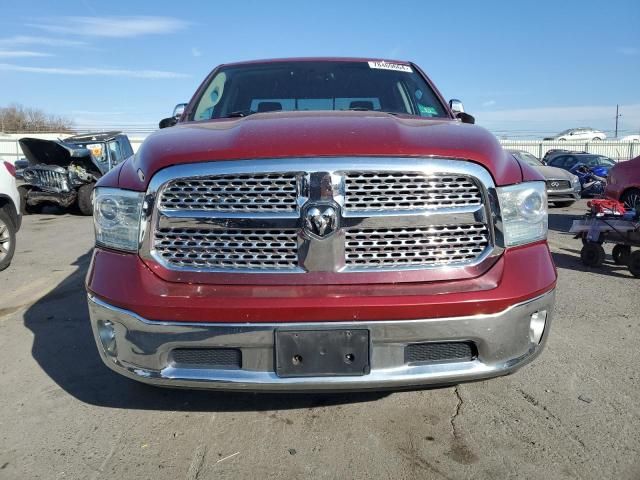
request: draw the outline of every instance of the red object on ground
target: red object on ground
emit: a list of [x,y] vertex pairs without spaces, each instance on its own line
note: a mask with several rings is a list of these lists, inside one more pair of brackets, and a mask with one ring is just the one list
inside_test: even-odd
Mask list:
[[591,210],[592,213],[598,214],[619,215],[623,215],[625,212],[625,208],[624,204],[616,200],[608,199],[594,199],[589,201],[587,205]]

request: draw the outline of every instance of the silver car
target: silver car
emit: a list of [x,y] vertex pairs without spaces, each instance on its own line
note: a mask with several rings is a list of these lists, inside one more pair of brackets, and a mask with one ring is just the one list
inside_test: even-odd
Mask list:
[[546,183],[546,187],[549,204],[558,207],[567,207],[571,205],[580,198],[581,186],[579,179],[577,176],[563,169],[544,165],[539,159],[532,154],[528,152],[520,150],[506,150],[510,153],[518,160],[532,166],[544,176]]
[[545,141],[598,141],[606,139],[606,134],[603,132],[590,127],[582,127],[580,128],[574,128],[563,131],[553,136],[544,138]]

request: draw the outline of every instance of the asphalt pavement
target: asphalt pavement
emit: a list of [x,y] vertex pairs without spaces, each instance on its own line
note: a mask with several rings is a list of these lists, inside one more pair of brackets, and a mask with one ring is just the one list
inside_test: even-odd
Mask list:
[[610,260],[601,268],[584,268],[579,260],[580,242],[565,233],[571,222],[585,211],[584,200],[569,209],[550,209],[550,243],[559,274],[556,314],[546,349],[538,359],[511,376],[453,387],[389,393],[273,395],[161,389],[141,384],[113,373],[101,363],[91,334],[83,285],[93,243],[92,219],[54,210],[25,217],[12,266],[0,274],[0,479],[223,479],[232,478],[469,479],[640,479],[640,381],[638,351],[640,336],[640,281]]

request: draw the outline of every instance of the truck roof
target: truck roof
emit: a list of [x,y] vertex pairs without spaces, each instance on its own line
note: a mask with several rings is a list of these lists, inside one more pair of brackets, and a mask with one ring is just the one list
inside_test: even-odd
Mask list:
[[256,64],[269,63],[301,62],[320,62],[324,61],[331,62],[364,62],[373,61],[393,63],[408,65],[412,62],[404,60],[397,60],[380,58],[364,57],[293,57],[289,58],[259,59],[222,64],[225,66],[235,66]]
[[123,133],[120,131],[109,131],[107,132],[99,132],[76,135],[68,137],[63,140],[68,143],[103,142],[111,140]]

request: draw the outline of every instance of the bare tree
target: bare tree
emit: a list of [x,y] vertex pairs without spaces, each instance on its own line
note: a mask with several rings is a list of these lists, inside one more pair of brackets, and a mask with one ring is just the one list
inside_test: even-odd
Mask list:
[[11,133],[64,132],[73,132],[73,122],[63,116],[50,115],[39,109],[33,108],[27,108],[18,104],[12,104],[6,107],[0,107],[0,132]]

